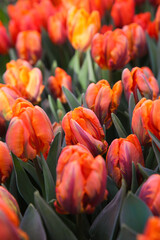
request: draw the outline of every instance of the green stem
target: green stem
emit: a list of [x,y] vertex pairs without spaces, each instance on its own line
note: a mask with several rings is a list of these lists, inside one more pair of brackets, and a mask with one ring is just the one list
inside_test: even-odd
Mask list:
[[44,181],[42,173],[42,171],[38,162],[37,156],[34,160],[33,158],[33,161],[36,171],[40,184],[43,197],[45,197],[45,194]]

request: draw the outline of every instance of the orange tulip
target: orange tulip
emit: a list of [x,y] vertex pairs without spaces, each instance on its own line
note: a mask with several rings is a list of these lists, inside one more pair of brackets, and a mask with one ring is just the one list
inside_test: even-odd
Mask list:
[[99,13],[97,11],[93,11],[90,15],[85,9],[78,9],[75,7],[73,7],[69,12],[67,20],[68,34],[68,36],[69,40],[74,48],[79,50],[82,51],[86,51],[90,45],[92,39],[95,34],[96,33],[97,33],[101,26]]
[[18,55],[19,58],[25,60],[27,60],[30,64],[34,65],[41,57],[42,53],[41,38],[41,36],[39,32],[34,30],[27,30],[29,31],[24,31],[19,33],[17,37],[16,44],[16,48]]
[[158,83],[153,74],[151,70],[147,67],[146,67],[141,68],[135,67],[131,70],[131,73],[127,68],[123,70],[122,75],[122,82],[124,87],[124,91],[127,101],[129,101],[129,98],[132,91],[136,102],[138,102],[137,89],[138,89],[142,96],[143,96],[147,98],[156,99],[159,93],[159,88]]
[[59,98],[62,103],[66,103],[66,99],[64,94],[62,90],[62,85],[71,91],[72,86],[72,81],[71,76],[67,74],[64,70],[58,67],[55,70],[55,76],[50,76],[48,80],[48,87],[50,91],[52,96],[56,99]]
[[0,141],[0,183],[5,182],[5,181],[10,175],[12,171],[13,165],[11,156],[9,150],[5,142]]
[[11,44],[10,43],[9,37],[8,37],[6,29],[3,25],[1,21],[0,22],[0,54],[5,54],[7,53],[9,49]]
[[6,141],[9,148],[15,155],[25,161],[29,159],[33,160],[36,156],[40,154],[40,152],[45,153],[48,149],[53,138],[53,131],[51,123],[48,117],[41,107],[37,106],[34,107],[31,103],[24,99],[20,98],[16,100],[16,101],[13,107],[13,116],[8,128],[6,136]]
[[143,184],[139,194],[140,199],[142,199],[150,209],[154,215],[159,216],[160,214],[160,181],[160,175],[158,174],[154,174],[150,176],[144,184]]
[[56,203],[57,210],[61,211],[68,213],[75,214],[83,212],[87,212],[89,213],[93,212],[95,208],[106,196],[106,168],[104,159],[99,155],[94,158],[90,152],[82,145],[77,145],[73,146],[68,146],[63,149],[59,158],[56,170],[57,171],[56,190],[56,195],[58,203]]
[[147,222],[144,230],[143,234],[138,234],[136,239],[139,240],[159,240],[160,238],[160,218],[158,217],[150,217]]
[[105,153],[107,150],[108,143],[104,140],[104,133],[99,121],[95,114],[92,110],[85,108],[81,107],[77,107],[79,108],[76,108],[72,111],[68,112],[64,117],[62,121],[62,127],[65,133],[65,138],[67,146],[68,145],[73,145],[79,143],[87,147],[94,156]]
[[104,123],[107,129],[108,128],[111,126],[112,122],[111,117],[111,113],[116,111],[120,103],[120,100],[122,92],[122,85],[121,81],[118,81],[113,87],[113,89],[112,90],[107,80],[101,80],[97,83],[91,83],[88,87],[86,91],[85,98],[87,105],[90,109],[94,111],[94,112],[97,116],[102,126]]
[[14,87],[9,85],[3,84],[0,83],[0,103],[1,101],[0,108],[0,113],[8,122],[11,119],[12,115],[12,107],[15,102],[16,99],[20,97],[21,97],[21,95],[19,91]]
[[44,85],[42,85],[42,74],[39,68],[32,68],[32,66],[27,62],[23,60],[19,59],[17,60],[12,60],[8,63],[6,65],[7,69],[3,76],[3,78],[4,82],[13,86],[17,88],[24,98],[28,99],[29,100],[34,103],[36,103],[40,101],[41,99],[41,95],[44,88]]
[[138,171],[137,163],[139,163],[142,165],[144,165],[143,153],[142,152],[141,146],[137,137],[133,133],[126,138],[125,139],[121,138],[113,140],[108,150],[106,158],[107,168],[108,173],[119,187],[121,186],[122,176],[126,181],[129,188],[131,186],[132,174],[132,162],[134,162],[137,173],[138,180],[140,181],[140,175]]
[[141,26],[135,23],[132,23],[132,24],[124,26],[123,29],[123,30],[126,35],[128,40],[129,46],[130,57],[132,60],[138,57],[143,57],[147,52],[147,46],[145,32]]
[[129,61],[130,60],[129,55],[129,49],[127,37],[126,37],[124,32],[120,29],[117,29],[113,31],[107,31],[104,35],[102,34],[97,33],[94,37],[92,41],[91,50],[92,56],[95,62],[102,68],[106,68],[111,70],[118,69],[119,69],[125,66]]
[[135,11],[135,7],[134,0],[115,0],[115,1],[112,7],[111,14],[112,17],[115,25],[117,27],[124,27],[122,26],[127,25],[133,22],[134,15]]
[[151,17],[151,13],[149,12],[143,12],[145,13],[140,13],[135,15],[134,18],[134,22],[138,24],[145,30],[148,28],[148,24],[150,23]]
[[147,29],[147,31],[150,37],[155,39],[158,40],[158,33],[156,28],[156,24],[155,19],[153,22],[149,22]]

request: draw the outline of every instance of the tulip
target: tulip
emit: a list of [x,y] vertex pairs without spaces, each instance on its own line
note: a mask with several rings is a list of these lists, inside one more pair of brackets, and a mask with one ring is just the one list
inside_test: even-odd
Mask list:
[[69,40],[74,48],[79,50],[82,51],[86,51],[90,45],[93,37],[99,30],[101,25],[100,21],[100,17],[98,12],[97,11],[93,11],[90,15],[85,9],[78,9],[75,7],[73,7],[69,12],[67,20],[68,36]]
[[33,160],[37,156],[35,155],[40,155],[40,152],[45,153],[48,149],[53,138],[53,131],[51,123],[48,117],[41,107],[37,106],[34,107],[31,103],[24,99],[20,98],[16,100],[16,101],[13,107],[13,116],[8,128],[6,136],[6,142],[10,150],[18,157],[25,161],[29,159]]
[[158,6],[160,4],[160,0],[149,0],[150,3],[156,6]]
[[120,29],[117,29],[113,31],[107,31],[104,35],[102,34],[97,33],[92,40],[91,51],[93,59],[100,67],[104,69],[106,68],[112,70],[120,69],[121,68],[125,66],[129,61],[130,60],[129,55],[128,41],[126,36],[124,32]]
[[147,29],[147,31],[150,37],[155,39],[158,40],[158,33],[156,28],[156,24],[155,19],[153,22],[149,22]]
[[70,75],[69,75],[62,69],[58,67],[55,70],[55,76],[50,76],[48,80],[48,87],[50,91],[52,96],[56,99],[57,98],[59,98],[62,103],[66,103],[66,99],[64,94],[62,90],[62,85],[71,91],[72,80]]
[[124,26],[123,29],[126,35],[128,40],[129,46],[130,57],[132,60],[138,57],[143,57],[147,52],[147,46],[145,32],[141,26],[135,23],[132,23],[132,24]]
[[28,99],[29,100],[34,103],[40,102],[41,98],[41,95],[44,88],[44,85],[42,85],[42,74],[39,68],[32,68],[32,66],[26,61],[19,59],[17,60],[12,60],[8,63],[6,65],[7,70],[6,71],[3,76],[3,79],[6,84],[9,84],[17,88],[24,98]]
[[111,14],[112,17],[115,25],[117,27],[124,27],[122,26],[127,25],[133,22],[134,15],[135,11],[135,7],[134,0],[115,0],[115,1],[112,7]]
[[72,111],[68,112],[64,117],[62,121],[62,127],[65,133],[65,138],[67,146],[68,145],[73,145],[79,143],[87,147],[94,156],[105,153],[107,150],[108,143],[104,140],[104,133],[100,123],[94,112],[91,110],[83,107],[79,107],[77,108],[76,108]]
[[1,101],[0,108],[0,113],[8,122],[11,119],[12,115],[12,107],[14,104],[16,99],[20,97],[21,97],[21,95],[20,93],[16,88],[9,85],[3,84],[0,83],[0,103]]
[[118,81],[113,87],[113,89],[112,90],[107,80],[101,80],[97,83],[91,83],[88,87],[86,91],[85,98],[88,108],[90,108],[95,113],[99,120],[102,126],[104,123],[107,129],[108,128],[111,126],[112,122],[111,117],[111,113],[116,111],[120,103],[120,100],[122,92],[122,85],[121,81]]
[[154,215],[159,216],[160,214],[160,203],[159,205],[160,199],[160,175],[158,174],[152,174],[142,186],[139,195],[140,199],[143,200],[150,209]]
[[137,163],[139,163],[142,165],[144,165],[143,153],[142,152],[141,146],[137,137],[133,133],[126,138],[125,139],[121,138],[113,140],[108,150],[106,158],[107,168],[109,176],[113,178],[113,179],[119,188],[121,186],[122,178],[123,177],[126,181],[129,188],[131,186],[132,176],[132,162],[133,162],[135,166],[138,179],[139,183],[141,179],[140,173],[139,175]]
[[135,4],[138,5],[139,5],[145,2],[145,0],[135,0]]
[[8,36],[7,33],[6,29],[3,25],[1,21],[0,22],[0,54],[4,54],[8,53],[8,51],[10,47],[10,41]]
[[41,36],[39,32],[34,30],[29,30],[27,31],[23,31],[18,34],[16,42],[16,48],[18,55],[19,58],[23,60],[27,60],[30,64],[34,65],[41,57],[42,52],[41,41]]
[[149,24],[151,19],[151,13],[150,12],[146,12],[144,13],[140,13],[135,15],[134,18],[134,22],[138,24],[145,30],[147,30]]
[[99,155],[94,158],[92,154],[83,146],[78,144],[73,146],[68,146],[63,149],[59,158],[56,170],[57,174],[56,187],[56,195],[58,203],[55,204],[58,211],[74,214],[85,212],[89,213],[93,212],[95,208],[106,196],[106,168],[104,159]]
[[147,67],[140,68],[136,67],[134,67],[131,71],[131,73],[127,68],[123,70],[122,75],[122,82],[124,87],[124,91],[127,101],[129,101],[130,96],[131,92],[133,92],[136,103],[138,102],[137,89],[139,90],[140,94],[144,97],[153,99],[153,100],[157,98],[159,92],[159,88],[158,83],[153,74],[151,70]]
[[160,238],[160,218],[158,217],[156,217],[152,216],[154,217],[149,217],[149,219],[147,221],[143,234],[138,234],[136,239],[139,240],[159,240]]

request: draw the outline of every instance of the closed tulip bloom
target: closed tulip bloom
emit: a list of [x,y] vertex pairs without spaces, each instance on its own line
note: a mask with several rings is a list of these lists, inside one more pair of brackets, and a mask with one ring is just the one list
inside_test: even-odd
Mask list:
[[101,80],[97,83],[91,83],[88,87],[86,91],[85,98],[87,105],[96,115],[98,118],[102,126],[104,123],[107,129],[108,128],[111,126],[112,122],[111,117],[111,113],[116,111],[120,103],[120,100],[122,92],[122,82],[120,81],[116,82],[112,89],[111,88],[107,80]]
[[26,61],[19,59],[17,60],[12,60],[8,63],[6,65],[7,70],[6,71],[3,76],[3,79],[5,83],[13,86],[17,88],[21,94],[25,99],[29,100],[34,103],[40,102],[41,98],[41,95],[44,88],[44,86],[42,82],[42,74],[39,68],[32,68],[32,66]]
[[10,47],[11,44],[10,43],[9,37],[8,37],[6,29],[3,25],[1,21],[0,22],[0,54],[4,54],[8,53],[8,51]]
[[74,48],[77,50],[84,51],[86,51],[90,45],[93,37],[99,30],[101,25],[100,21],[100,17],[98,12],[97,11],[93,11],[93,12],[89,14],[85,9],[78,9],[75,7],[73,7],[69,12],[67,20],[68,36],[69,40]]
[[55,76],[50,76],[47,83],[48,83],[48,87],[50,92],[52,96],[56,99],[59,98],[62,103],[66,103],[66,99],[64,94],[62,90],[62,86],[63,86],[71,91],[72,87],[72,81],[71,76],[66,73],[62,68],[57,67],[55,70]]
[[113,178],[113,179],[119,188],[121,186],[122,178],[123,177],[126,181],[129,188],[130,188],[131,184],[132,176],[132,162],[134,163],[136,170],[138,179],[140,182],[140,175],[138,171],[137,163],[139,163],[142,165],[144,165],[143,153],[142,152],[141,146],[137,137],[133,133],[126,138],[121,138],[113,140],[108,150],[106,158],[107,168],[108,175]]
[[56,187],[56,193],[57,201],[56,206],[58,211],[74,214],[85,212],[89,213],[93,212],[96,206],[103,200],[107,193],[105,189],[106,187],[106,168],[104,159],[99,155],[94,158],[92,154],[82,145],[76,145],[74,146],[68,146],[63,149],[61,154],[59,158],[56,170],[57,174]]
[[29,30],[27,31],[23,31],[18,34],[16,42],[16,50],[19,58],[27,61],[31,64],[33,65],[41,58],[42,52],[41,40],[41,36],[39,32],[34,30]]
[[114,70],[119,69],[123,67],[128,63],[130,59],[129,54],[128,41],[126,36],[124,32],[120,29],[117,29],[113,31],[107,31],[104,35],[102,34],[97,33],[94,37],[92,41],[91,50],[92,56],[95,62],[103,69],[107,69]]
[[138,102],[137,89],[139,90],[139,91],[143,98],[144,97],[152,99],[156,99],[159,93],[159,88],[158,83],[153,74],[151,70],[147,67],[140,68],[136,67],[134,67],[131,71],[128,69],[127,68],[123,70],[122,75],[122,82],[124,87],[124,91],[127,101],[129,101],[130,96],[131,92],[133,92],[135,101]]
[[159,216],[160,214],[160,175],[158,174],[152,174],[142,186],[139,195],[140,199],[142,199],[150,209],[154,215]]
[[1,84],[0,82],[0,103],[1,101],[0,108],[0,113],[5,119],[5,120],[9,121],[11,119],[12,115],[12,108],[14,104],[16,99],[20,97],[21,97],[21,95],[19,91],[14,87],[7,84]]
[[151,13],[149,12],[143,12],[145,13],[140,13],[135,15],[134,18],[134,22],[138,24],[145,30],[147,30],[149,24],[151,19]]
[[40,152],[45,153],[48,149],[53,138],[53,131],[51,123],[48,117],[41,107],[37,106],[34,107],[31,103],[24,99],[20,98],[17,99],[13,108],[13,116],[8,128],[6,136],[6,142],[10,150],[18,157],[25,161],[29,159],[33,160],[36,156],[40,154]]
[[160,238],[160,218],[158,217],[156,217],[152,216],[154,217],[149,217],[149,219],[147,221],[143,234],[138,234],[136,239],[139,240],[159,240]]
[[126,35],[128,40],[129,46],[130,57],[132,60],[139,57],[143,57],[147,52],[147,46],[145,32],[141,26],[135,23],[132,23],[132,24],[124,26],[123,29]]
[[104,140],[104,133],[100,123],[97,117],[93,111],[89,109],[83,107],[79,107],[77,108],[76,108],[72,111],[68,112],[64,117],[62,121],[62,127],[65,133],[65,138],[67,146],[68,145],[73,145],[79,143],[87,147],[94,156],[105,153],[107,150],[108,143]]
[[5,142],[0,141],[0,182],[2,183],[6,182],[5,181],[10,175],[12,171],[13,165],[11,156],[9,150]]
[[135,7],[134,0],[115,0],[115,1],[112,7],[111,14],[112,17],[115,25],[117,27],[124,27],[122,26],[127,25],[133,22],[134,15],[135,11]]

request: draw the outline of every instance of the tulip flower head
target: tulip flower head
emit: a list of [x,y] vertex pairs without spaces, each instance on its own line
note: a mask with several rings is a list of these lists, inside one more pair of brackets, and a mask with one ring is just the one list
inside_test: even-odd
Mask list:
[[154,174],[150,176],[144,184],[143,184],[139,194],[140,199],[143,200],[150,209],[154,215],[159,216],[160,216],[160,182],[160,175],[158,174]]
[[98,118],[102,126],[104,123],[107,129],[108,128],[111,126],[112,122],[111,117],[111,113],[116,111],[120,103],[120,100],[122,92],[122,83],[123,82],[119,81],[113,86],[113,89],[112,90],[107,80],[101,80],[96,83],[91,83],[88,87],[86,91],[85,98],[87,105],[90,109],[94,111],[94,112]]
[[45,153],[48,149],[53,138],[53,131],[51,123],[48,117],[42,108],[38,106],[34,106],[29,102],[22,98],[18,98],[13,107],[13,116],[8,128],[6,136],[6,141],[9,148],[15,155],[25,161],[29,159],[33,160],[36,156],[40,154],[40,152]]
[[0,54],[4,54],[8,53],[8,51],[11,45],[9,38],[7,34],[6,28],[4,27],[1,21],[0,22]]
[[107,167],[108,175],[113,178],[113,179],[117,185],[117,186],[121,187],[122,176],[126,181],[129,188],[130,188],[131,184],[132,176],[132,162],[134,163],[137,173],[138,180],[140,180],[140,175],[138,172],[137,163],[139,163],[144,166],[144,161],[141,146],[137,137],[133,133],[126,138],[121,138],[113,140],[108,150],[106,158]]
[[59,158],[56,170],[57,174],[56,187],[56,192],[57,202],[55,205],[58,211],[74,214],[85,212],[92,213],[97,205],[102,201],[103,201],[107,194],[106,187],[106,176],[107,178],[105,162],[103,158],[99,155],[94,158],[92,154],[88,150],[88,149],[80,144],[72,146],[68,146],[63,149]]

